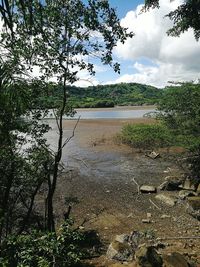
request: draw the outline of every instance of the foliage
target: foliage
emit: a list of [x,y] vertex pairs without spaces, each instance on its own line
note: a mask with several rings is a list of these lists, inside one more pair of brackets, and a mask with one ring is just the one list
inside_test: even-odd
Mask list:
[[172,132],[178,143],[188,149],[189,153],[188,161],[189,163],[191,175],[193,179],[200,181],[200,122],[200,105],[199,107],[200,99],[200,85],[198,84],[185,83],[180,86],[173,86],[165,90],[163,98],[160,101],[158,108],[161,111],[159,117]]
[[173,144],[173,140],[168,128],[161,124],[153,124],[149,125],[143,124],[128,124],[122,128],[121,137],[122,142],[130,145],[135,148],[144,149],[152,149],[158,147],[167,147]]
[[[43,134],[50,128],[38,120],[41,114],[35,110],[30,118],[30,111],[32,104],[32,94],[27,88],[27,83],[16,75],[17,66],[10,64],[1,62],[0,65],[0,175],[1,173],[0,185],[0,241],[6,236],[14,232],[22,232],[30,222],[30,218],[33,214],[34,202],[35,195],[43,183],[47,178],[48,169],[51,162],[51,158]],[[25,118],[29,115],[30,119]]]
[[[194,35],[197,41],[200,37],[200,18],[199,14],[200,10],[200,0],[186,0],[186,1],[178,6],[178,8],[166,15],[174,22],[174,26],[167,33],[173,36],[178,36],[182,33],[186,31],[191,27],[194,31]],[[150,7],[157,8],[159,7],[159,0],[145,0],[145,9],[149,9]]]
[[57,235],[54,233],[47,233],[34,231],[30,234],[14,236],[11,236],[3,242],[0,257],[0,266],[24,267],[29,266],[45,267],[52,266],[57,266],[61,267],[68,266],[72,266],[80,261],[82,256],[81,249],[79,245],[83,237],[77,230],[72,230],[72,221],[66,221],[59,230]]
[[[162,90],[156,88],[152,86],[142,84],[132,83],[120,83],[122,84],[108,85],[101,85],[85,88],[70,86],[68,87],[69,97],[68,104],[75,108],[85,108],[108,107],[112,107],[115,105],[132,105],[155,104],[162,96]],[[62,97],[62,88],[56,84],[52,83],[47,83],[45,86],[38,84],[37,93],[35,100],[35,108],[54,108],[59,107]],[[35,90],[35,85],[30,85],[30,89]]]

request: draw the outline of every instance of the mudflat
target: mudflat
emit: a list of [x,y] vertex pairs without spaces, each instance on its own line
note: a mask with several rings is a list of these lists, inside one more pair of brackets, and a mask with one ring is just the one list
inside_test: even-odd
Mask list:
[[[122,145],[116,142],[115,135],[120,132],[123,126],[128,123],[155,123],[154,119],[142,118],[141,119],[125,120],[80,120],[75,130],[74,136],[66,146],[63,151],[63,163],[65,166],[65,172],[59,177],[57,190],[55,196],[56,210],[56,220],[61,221],[70,204],[72,208],[71,216],[75,219],[75,224],[87,230],[90,229],[97,231],[106,248],[116,234],[130,233],[132,231],[137,230],[149,232],[158,237],[167,238],[165,237],[196,236],[200,234],[200,223],[186,212],[186,205],[184,201],[178,200],[175,206],[171,207],[161,202],[155,198],[156,193],[148,194],[142,194],[138,192],[138,187],[145,184],[157,187],[165,180],[166,176],[175,176],[179,177],[183,174],[181,170],[174,159],[173,155],[169,155],[166,151],[161,151],[161,157],[154,160],[145,156],[145,153],[141,153],[125,145]],[[168,245],[165,251],[178,251],[181,253],[194,253],[200,264],[200,241],[195,239],[190,241],[184,240],[174,240],[168,241]],[[76,120],[66,120],[63,122],[64,128],[64,137],[66,138],[72,135]],[[51,121],[52,131],[50,134],[50,141],[52,146],[56,145],[56,125]],[[151,214],[150,223],[143,223],[142,220],[147,218],[147,213]],[[173,197],[177,197],[178,193],[173,191],[168,193]],[[94,260],[95,266],[98,266],[98,260]]]

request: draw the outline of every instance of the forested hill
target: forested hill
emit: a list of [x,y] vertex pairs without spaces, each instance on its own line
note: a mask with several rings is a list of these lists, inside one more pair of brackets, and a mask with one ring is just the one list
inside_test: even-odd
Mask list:
[[[82,107],[88,108],[93,107],[112,107],[116,105],[141,105],[145,104],[149,105],[154,104],[161,98],[162,94],[162,90],[159,89],[152,86],[142,84],[134,83],[120,83],[122,84],[105,85],[91,86],[86,88],[78,87],[73,86],[68,88],[69,94],[69,104],[75,108]],[[47,90],[45,90],[47,94],[43,93],[43,94],[39,96],[37,105],[50,108],[58,106],[62,95],[62,88],[55,84],[49,84]]]

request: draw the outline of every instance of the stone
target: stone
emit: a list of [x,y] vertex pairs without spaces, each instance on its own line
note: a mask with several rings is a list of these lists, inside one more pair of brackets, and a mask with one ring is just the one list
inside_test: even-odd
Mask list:
[[160,154],[154,151],[151,152],[145,155],[153,159],[155,159],[161,156],[160,155]]
[[156,195],[155,199],[156,198],[158,200],[159,200],[165,204],[172,207],[176,204],[177,201],[176,198],[173,197],[164,193],[163,193]]
[[187,200],[189,205],[195,210],[200,210],[200,196],[191,196],[193,197],[188,197]]
[[116,235],[115,240],[116,241],[121,243],[128,242],[129,238],[129,235],[125,234],[120,234],[122,235]]
[[175,177],[171,176],[167,176],[166,178],[165,176],[165,180],[159,187],[160,190],[175,191],[180,189],[179,186],[180,186],[182,182],[180,178]]
[[190,190],[195,191],[195,186],[192,182],[191,180],[187,179],[186,179],[183,184],[179,186],[181,188],[186,190]]
[[146,245],[141,247],[136,251],[135,256],[136,263],[138,267],[162,267],[162,259],[157,252],[152,246],[146,246]]
[[147,223],[147,224],[151,223],[151,220],[149,219],[142,219],[142,223]]
[[107,253],[106,255],[108,259],[122,261],[131,261],[133,258],[132,249],[130,245],[126,242],[122,243],[115,240],[115,241],[110,244],[108,248]]
[[187,211],[190,215],[199,220],[200,220],[200,196],[195,196],[197,197],[188,197],[187,200],[188,201],[187,206]]
[[171,216],[169,215],[163,214],[163,216],[162,214],[160,218],[162,219],[171,218]]
[[190,190],[183,190],[179,191],[179,198],[183,200],[187,198],[185,197],[191,196],[195,196],[195,192]]
[[163,255],[163,267],[189,267],[189,265],[184,257],[184,256],[179,253],[175,252],[174,252],[169,255]]
[[147,213],[147,217],[148,219],[152,217],[152,214],[151,213]]
[[140,192],[145,193],[156,193],[157,191],[156,187],[149,185],[142,185],[140,188]]

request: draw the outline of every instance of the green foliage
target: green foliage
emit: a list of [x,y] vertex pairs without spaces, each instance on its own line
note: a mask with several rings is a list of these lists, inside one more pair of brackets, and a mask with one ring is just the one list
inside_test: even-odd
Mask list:
[[165,89],[164,95],[159,104],[158,108],[161,112],[159,117],[172,132],[178,144],[187,148],[189,153],[188,157],[188,161],[190,168],[190,173],[193,180],[200,181],[200,122],[200,85],[198,84],[185,83],[180,86],[175,86]]
[[168,127],[173,130],[176,135],[181,140],[182,138],[182,144],[189,147],[194,146],[196,142],[198,147],[198,141],[200,134],[200,127],[199,123],[200,119],[200,84],[192,84],[186,83],[179,86],[170,87],[165,89],[164,94],[158,105],[158,108],[161,112],[159,116],[160,119],[163,120]]
[[173,141],[171,134],[168,129],[164,125],[160,124],[154,124],[150,125],[142,124],[127,124],[127,125],[123,127],[121,135],[121,141],[125,143],[130,145],[135,148],[144,149],[152,149],[158,147],[167,147],[171,145],[172,145]]
[[28,266],[37,267],[60,266],[58,267],[72,266],[78,263],[83,255],[82,255],[80,246],[79,245],[83,237],[78,231],[72,229],[72,221],[68,221],[63,224],[59,230],[57,236],[55,232],[53,233],[46,233],[34,231],[30,234],[23,235],[11,236],[3,242],[1,249],[0,260],[0,266],[5,267],[26,267]]
[[[134,83],[121,83],[123,84],[107,85],[101,85],[85,88],[78,87],[72,86],[67,88],[69,95],[69,99],[68,101],[69,105],[75,108],[89,108],[108,107],[112,107],[115,105],[137,105],[148,104],[146,105],[155,104],[162,96],[162,90],[156,88],[152,86]],[[62,97],[62,88],[57,84],[47,83],[44,90],[44,85],[37,84],[37,90],[36,86],[30,84],[30,90],[36,90],[37,94],[35,98],[35,108],[52,108],[59,107]]]

